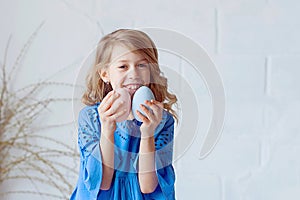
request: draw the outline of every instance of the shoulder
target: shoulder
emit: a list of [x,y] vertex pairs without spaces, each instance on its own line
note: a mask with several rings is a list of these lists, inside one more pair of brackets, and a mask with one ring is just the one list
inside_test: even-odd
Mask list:
[[79,121],[81,120],[92,119],[96,117],[97,117],[98,113],[98,110],[97,109],[100,103],[97,103],[93,105],[89,105],[84,107],[80,110],[78,119]]
[[163,112],[162,123],[164,127],[168,126],[167,127],[174,125],[175,120],[174,119],[173,115],[169,112],[165,110]]
[[156,135],[157,134],[163,130],[167,129],[174,126],[174,116],[173,118],[172,114],[165,110],[163,110],[163,112],[162,119],[160,123],[156,129],[155,133],[156,131]]
[[175,121],[173,116],[170,112],[166,111],[164,111],[166,114],[165,113],[166,117],[166,125],[170,125],[174,124]]

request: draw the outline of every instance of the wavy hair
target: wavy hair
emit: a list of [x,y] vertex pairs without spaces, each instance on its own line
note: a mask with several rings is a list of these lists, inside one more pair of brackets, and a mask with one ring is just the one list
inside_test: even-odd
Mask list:
[[111,61],[111,56],[114,46],[118,45],[122,45],[130,50],[138,53],[144,56],[148,62],[150,66],[150,82],[149,87],[153,92],[156,100],[163,103],[164,108],[171,113],[176,120],[178,119],[176,113],[172,107],[177,101],[176,95],[169,92],[168,89],[167,78],[163,76],[158,63],[158,53],[155,45],[148,35],[143,32],[138,30],[128,29],[119,29],[103,37],[97,45],[95,62],[87,75],[86,80],[86,90],[82,97],[82,102],[86,105],[93,105],[98,102],[101,102],[106,95],[113,89],[110,83],[106,83],[100,78],[99,71],[108,67],[108,66]]

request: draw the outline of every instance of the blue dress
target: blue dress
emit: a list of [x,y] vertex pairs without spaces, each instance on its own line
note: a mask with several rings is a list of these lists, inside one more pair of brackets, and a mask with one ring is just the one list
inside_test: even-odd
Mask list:
[[171,114],[164,110],[162,120],[156,129],[154,134],[156,151],[155,156],[156,173],[158,178],[158,185],[154,192],[147,194],[143,194],[140,189],[138,179],[138,172],[137,168],[140,139],[140,127],[142,123],[136,120],[129,120],[118,123],[114,134],[115,142],[115,150],[114,165],[115,169],[110,189],[108,190],[101,190],[100,188],[102,177],[102,161],[99,144],[100,136],[101,124],[97,109],[100,103],[91,106],[87,106],[80,111],[78,121],[78,142],[80,153],[80,169],[78,181],[75,189],[71,196],[71,200],[149,200],[175,200],[174,186],[175,180],[175,175],[172,163],[173,142],[174,130],[174,120]]

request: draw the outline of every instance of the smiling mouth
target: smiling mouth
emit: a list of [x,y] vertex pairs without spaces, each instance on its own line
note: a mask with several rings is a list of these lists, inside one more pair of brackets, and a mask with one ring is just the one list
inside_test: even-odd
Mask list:
[[130,84],[122,86],[132,95],[136,92],[136,90],[140,88],[142,85],[143,84]]

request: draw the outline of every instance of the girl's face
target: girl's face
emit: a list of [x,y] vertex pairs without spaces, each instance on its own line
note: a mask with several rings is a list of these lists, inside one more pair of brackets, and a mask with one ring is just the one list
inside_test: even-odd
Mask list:
[[132,96],[138,88],[144,85],[149,87],[150,79],[150,69],[147,61],[143,55],[133,52],[132,52],[127,48],[120,45],[116,45],[113,49],[111,56],[111,61],[107,69],[101,72],[101,76],[104,82],[110,82],[114,90],[117,88],[123,88],[127,90],[130,94]]

